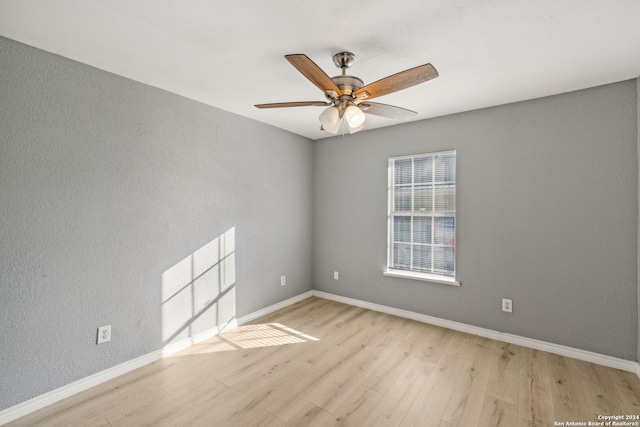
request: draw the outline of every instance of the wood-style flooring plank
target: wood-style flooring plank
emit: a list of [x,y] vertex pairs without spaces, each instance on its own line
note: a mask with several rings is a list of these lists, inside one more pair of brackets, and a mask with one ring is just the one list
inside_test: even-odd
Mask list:
[[457,355],[453,355],[449,357],[443,357],[429,376],[413,402],[401,424],[402,427],[412,427],[419,426],[428,427],[432,426],[436,427],[440,425],[446,408],[455,386],[467,362],[466,358]]
[[336,425],[336,419],[334,415],[311,403],[306,403],[297,414],[293,415],[287,424],[289,426],[312,427],[332,427]]
[[[572,365],[569,358],[553,354],[547,355],[553,409],[557,420],[571,420],[578,421],[583,419],[588,420],[594,420],[594,416],[588,407],[584,391],[578,378],[578,373],[571,369]],[[589,415],[585,416],[585,411],[589,411]]]
[[363,424],[370,427],[393,427],[400,426],[409,410],[422,391],[425,383],[436,368],[436,364],[414,356],[409,356],[409,358],[403,360],[402,370],[397,373],[395,380],[391,386],[384,391],[384,397],[379,404],[370,414]]
[[[344,363],[340,363],[332,367],[327,372],[316,384],[316,388],[308,392],[309,401],[326,410],[329,412],[334,413],[341,404],[355,391],[366,376],[371,374],[375,369],[378,353],[381,349],[377,347],[372,348],[360,345],[354,348],[357,349]],[[325,370],[328,367],[324,365]]]
[[383,397],[382,394],[360,385],[351,391],[333,413],[336,420],[335,427],[361,427],[367,425],[365,422],[369,415],[379,403]]
[[511,344],[503,343],[500,347],[496,349],[496,352],[489,362],[488,366],[490,367],[489,380],[487,386],[486,394],[502,401],[513,404],[517,406],[519,398],[520,376],[521,359],[523,348],[519,346]]
[[513,404],[486,394],[477,423],[477,426],[510,427],[514,427],[519,425],[518,418],[517,404]]
[[145,426],[305,427],[360,426],[446,427],[553,426],[555,421],[597,421],[597,415],[640,414],[640,380],[635,374],[364,309],[314,297],[299,302],[168,357],[104,383],[9,423],[7,427],[24,426],[138,427]]
[[640,414],[640,378],[627,372],[616,369],[612,369],[600,367],[609,373],[616,388],[619,392],[624,409],[624,413],[633,414]]
[[592,412],[592,414],[596,420],[598,415],[622,414],[624,410],[621,397],[612,380],[611,376],[601,367],[592,363],[572,359],[568,359],[577,374],[576,376],[581,387],[584,391],[587,402],[587,406]]
[[457,382],[444,413],[443,420],[455,425],[462,426],[473,426],[478,420],[483,404],[490,371],[487,367],[490,366],[491,357],[495,357],[496,352],[492,349],[479,344],[474,344],[477,348],[473,351],[469,353],[469,360],[465,363],[465,367]]
[[522,348],[519,384],[518,419],[523,426],[553,425],[556,418],[553,409],[553,405],[547,359],[548,353],[542,352],[538,350],[526,348]]

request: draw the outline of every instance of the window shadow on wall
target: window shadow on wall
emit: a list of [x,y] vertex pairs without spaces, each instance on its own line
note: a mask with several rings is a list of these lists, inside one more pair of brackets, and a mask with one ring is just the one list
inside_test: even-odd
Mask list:
[[236,307],[235,232],[235,226],[227,231],[165,271],[162,275],[162,338],[163,346],[187,339],[197,342],[196,336],[222,330],[236,321]]

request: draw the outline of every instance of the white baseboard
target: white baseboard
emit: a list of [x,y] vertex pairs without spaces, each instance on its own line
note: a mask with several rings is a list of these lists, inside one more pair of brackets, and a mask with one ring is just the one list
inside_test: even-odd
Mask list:
[[637,362],[600,354],[570,347],[496,331],[426,315],[350,298],[319,291],[313,291],[314,296],[359,307],[439,326],[454,330],[535,349],[594,363],[605,366],[635,373],[640,377],[640,364]]
[[294,304],[298,302],[311,297],[314,295],[314,291],[309,291],[304,293],[303,293],[276,304],[270,306],[239,318],[237,321],[238,325],[242,325],[261,317],[276,311]]
[[234,319],[221,327],[217,327],[198,333],[193,336],[167,345],[160,349],[105,370],[81,379],[6,409],[0,412],[0,426],[66,398],[124,374],[185,349],[215,336],[220,333],[288,306],[312,296],[312,290],[287,300],[257,311],[238,319]]

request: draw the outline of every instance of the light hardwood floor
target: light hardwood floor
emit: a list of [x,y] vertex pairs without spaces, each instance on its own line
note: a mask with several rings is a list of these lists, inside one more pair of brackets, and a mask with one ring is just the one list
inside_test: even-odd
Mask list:
[[85,391],[13,422],[7,426],[240,426],[416,426],[461,427],[484,426],[554,426],[554,422],[581,421],[598,421],[598,415],[640,415],[640,379],[634,374],[540,351],[475,336],[314,297],[305,300],[171,356]]

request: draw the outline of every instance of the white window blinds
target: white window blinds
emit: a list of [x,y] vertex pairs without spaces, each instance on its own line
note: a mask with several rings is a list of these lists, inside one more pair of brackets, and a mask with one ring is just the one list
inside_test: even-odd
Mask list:
[[456,151],[390,158],[389,163],[389,245],[388,268],[453,277],[455,276],[455,233],[456,191]]

